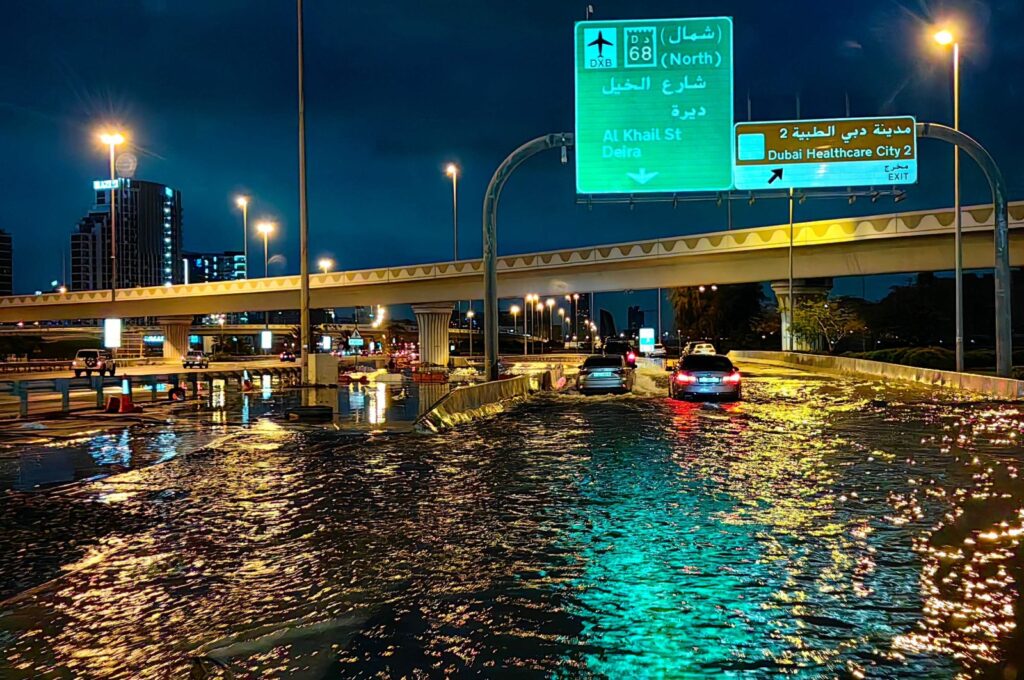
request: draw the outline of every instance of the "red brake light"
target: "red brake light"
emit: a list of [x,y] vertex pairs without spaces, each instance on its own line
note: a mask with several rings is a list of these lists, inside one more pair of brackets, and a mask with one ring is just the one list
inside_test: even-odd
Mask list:
[[636,356],[634,352],[630,351],[627,355],[627,359],[630,361],[634,361],[636,358]]
[[741,380],[741,375],[738,370],[734,370],[733,372],[723,378],[723,383],[735,384],[739,384]]
[[697,379],[694,375],[685,372],[681,372],[676,374],[675,378],[676,382],[683,384],[689,384],[696,383]]

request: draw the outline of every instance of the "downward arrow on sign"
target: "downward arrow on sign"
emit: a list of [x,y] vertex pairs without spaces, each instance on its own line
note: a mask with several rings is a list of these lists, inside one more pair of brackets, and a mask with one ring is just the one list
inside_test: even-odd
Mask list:
[[640,168],[638,173],[627,173],[627,176],[640,184],[645,184],[659,174],[658,172],[654,172],[648,173],[645,168]]

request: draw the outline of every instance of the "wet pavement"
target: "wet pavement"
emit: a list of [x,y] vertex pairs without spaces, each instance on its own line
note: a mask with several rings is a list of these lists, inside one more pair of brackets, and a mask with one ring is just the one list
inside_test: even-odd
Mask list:
[[0,611],[0,678],[161,678],[187,675],[248,678],[417,677],[452,675],[555,677],[1015,677],[1024,643],[1020,636],[1024,484],[1018,477],[1024,416],[1018,405],[952,401],[948,394],[766,368],[746,380],[744,403],[719,405],[672,402],[658,395],[660,376],[638,381],[646,397],[541,396],[503,415],[440,435],[389,432],[378,428],[294,428],[259,414],[207,441],[180,442],[170,460],[96,480],[36,492],[8,491],[0,499],[0,581],[6,601]]

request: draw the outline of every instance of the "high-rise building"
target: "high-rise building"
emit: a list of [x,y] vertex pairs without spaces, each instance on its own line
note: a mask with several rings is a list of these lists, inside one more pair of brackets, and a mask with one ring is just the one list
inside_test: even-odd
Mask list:
[[632,335],[638,333],[639,329],[644,326],[645,314],[643,309],[639,306],[629,306],[627,310],[627,330]]
[[13,261],[12,238],[10,234],[0,229],[0,296],[12,295],[13,291]]
[[245,256],[242,251],[202,252],[183,252],[184,283],[195,283],[240,280],[246,278],[246,265]]
[[[159,183],[120,177],[117,184],[115,206],[117,254],[117,287],[122,288],[181,283],[184,278],[182,257],[182,212],[180,192]],[[111,284],[111,266],[109,189],[102,187],[109,182],[94,182],[96,204],[78,224],[71,237],[71,290],[96,290],[109,288]]]

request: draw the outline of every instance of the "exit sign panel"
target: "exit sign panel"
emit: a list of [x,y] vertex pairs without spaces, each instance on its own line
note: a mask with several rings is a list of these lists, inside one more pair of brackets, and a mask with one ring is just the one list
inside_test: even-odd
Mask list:
[[912,116],[877,118],[854,118],[744,123],[736,124],[734,177],[737,189],[800,188],[872,186],[908,184],[917,182],[916,123]]
[[687,19],[578,22],[575,27],[576,174],[577,190],[580,194],[677,192],[726,190],[732,187],[733,103],[733,34],[731,17]]

